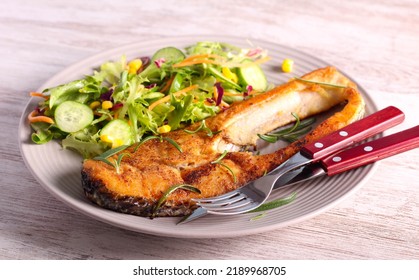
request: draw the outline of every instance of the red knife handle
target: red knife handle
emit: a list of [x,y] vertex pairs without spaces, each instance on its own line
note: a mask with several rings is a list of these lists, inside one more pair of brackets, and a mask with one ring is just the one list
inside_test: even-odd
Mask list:
[[330,134],[312,143],[308,144],[302,148],[301,152],[303,155],[316,161],[326,157],[354,144],[386,130],[400,123],[404,120],[404,113],[396,107],[391,106],[374,113],[345,127]]
[[360,145],[343,151],[328,157],[328,158],[322,160],[321,162],[327,173],[330,176],[352,169],[369,164],[382,159],[419,147],[419,126],[415,126],[415,127],[381,138]]

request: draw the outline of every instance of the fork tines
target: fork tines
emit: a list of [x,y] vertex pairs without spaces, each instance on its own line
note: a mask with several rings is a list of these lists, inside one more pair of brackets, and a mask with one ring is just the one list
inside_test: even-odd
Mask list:
[[234,210],[240,208],[240,212],[246,212],[254,208],[257,203],[250,198],[245,194],[241,192],[232,192],[217,197],[195,200],[198,205],[206,209],[209,213],[222,215],[237,214],[237,210],[230,212],[230,210]]

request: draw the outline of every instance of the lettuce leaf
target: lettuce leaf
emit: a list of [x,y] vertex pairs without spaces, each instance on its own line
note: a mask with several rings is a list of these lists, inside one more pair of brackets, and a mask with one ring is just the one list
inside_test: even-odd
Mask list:
[[121,74],[127,67],[127,61],[125,56],[122,56],[119,61],[115,62],[106,62],[101,65],[100,69],[101,70],[94,75],[98,77],[102,80],[107,82],[112,85],[114,85],[118,83],[120,79],[121,75]]
[[77,139],[74,135],[70,134],[66,137],[66,138],[62,140],[62,147],[65,149],[69,149],[77,151],[80,154],[86,159],[88,158],[92,158],[103,153],[108,147],[104,144],[93,140],[89,141],[85,141]]
[[53,134],[50,130],[50,124],[42,122],[36,122],[31,124],[31,126],[34,131],[31,136],[32,141],[37,144],[44,144],[48,142],[53,139]]
[[174,110],[169,113],[167,117],[168,121],[168,123],[170,126],[172,130],[178,129],[180,125],[180,124],[184,119],[186,113],[189,106],[192,104],[193,96],[188,94],[183,99],[177,100],[172,93],[171,98],[171,104],[174,108]]
[[51,109],[57,106],[63,102],[69,100],[81,101],[82,103],[88,98],[88,94],[79,94],[79,90],[83,88],[86,84],[86,80],[76,80],[69,83],[45,90],[44,92],[50,92],[49,107]]

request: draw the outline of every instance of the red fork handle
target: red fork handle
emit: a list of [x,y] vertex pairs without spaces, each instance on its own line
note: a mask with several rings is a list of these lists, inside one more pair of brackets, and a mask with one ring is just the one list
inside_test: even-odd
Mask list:
[[419,125],[412,128],[384,137],[360,145],[343,151],[323,159],[321,162],[327,173],[330,176],[352,169],[369,164],[382,159],[419,147]]
[[390,106],[366,117],[330,134],[318,140],[303,147],[301,151],[303,155],[316,161],[326,157],[354,144],[386,130],[400,123],[404,120],[404,113],[396,107]]

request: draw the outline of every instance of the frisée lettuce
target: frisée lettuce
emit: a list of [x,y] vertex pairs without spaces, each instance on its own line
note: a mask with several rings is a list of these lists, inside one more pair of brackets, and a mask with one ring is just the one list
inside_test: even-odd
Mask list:
[[245,49],[219,42],[198,42],[182,51],[174,47],[167,47],[159,50],[151,57],[140,57],[129,60],[123,55],[118,61],[109,61],[104,63],[89,76],[44,90],[41,94],[34,92],[30,95],[42,98],[37,107],[29,114],[28,118],[33,130],[31,139],[34,143],[43,144],[55,139],[61,139],[63,148],[75,150],[85,158],[93,158],[109,149],[140,142],[144,137],[163,134],[206,119],[228,108],[231,104],[264,92],[269,88],[265,75],[259,65],[268,59],[267,52],[259,48]]

